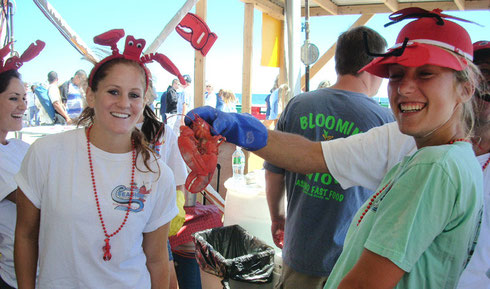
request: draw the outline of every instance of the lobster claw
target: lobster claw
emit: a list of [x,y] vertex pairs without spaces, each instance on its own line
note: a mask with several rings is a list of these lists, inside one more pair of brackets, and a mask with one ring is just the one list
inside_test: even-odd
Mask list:
[[44,41],[38,40],[36,42],[31,44],[27,49],[21,56],[20,59],[22,62],[26,62],[29,61],[34,58],[44,49],[45,45]]
[[187,178],[186,179],[185,186],[186,190],[192,193],[197,193],[203,191],[210,182],[211,182],[213,174],[201,175],[198,174],[194,172],[190,172]]
[[[23,63],[28,61],[36,57],[45,46],[44,42],[40,40],[37,40],[35,44],[33,43],[31,44],[21,56],[21,57],[16,56],[10,57],[12,58],[7,59],[3,68],[2,71],[6,71],[14,69],[19,69],[23,64]],[[3,48],[2,50],[0,53],[3,53]]]
[[198,16],[192,13],[187,13],[186,15],[177,26],[176,29],[177,33],[182,36],[185,40],[189,41],[194,49],[199,50],[203,56],[206,56],[212,46],[217,39],[217,35],[214,33],[212,33],[206,23]]
[[125,33],[123,29],[113,29],[101,34],[94,37],[94,43],[101,45],[108,46],[110,46],[113,52],[118,53],[117,42],[123,37],[124,37]]
[[186,82],[179,70],[170,59],[166,56],[160,53],[150,53],[152,54],[147,54],[142,56],[141,59],[142,63],[148,63],[153,61],[154,60],[158,62],[162,67],[170,73],[178,77],[180,83],[184,85]]

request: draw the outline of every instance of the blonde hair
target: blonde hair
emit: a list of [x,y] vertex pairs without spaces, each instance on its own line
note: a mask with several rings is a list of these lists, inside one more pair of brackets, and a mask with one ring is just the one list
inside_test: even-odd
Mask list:
[[225,103],[227,104],[232,103],[236,103],[237,101],[235,94],[230,90],[220,90],[221,96],[224,102]]
[[[468,60],[468,64],[463,70],[454,72],[455,79],[458,84],[462,85],[465,83],[469,84],[472,92],[476,92],[482,89],[483,85],[486,81],[479,69],[475,64]],[[475,127],[475,111],[474,107],[478,109],[475,97],[473,93],[471,100],[464,103],[463,104],[462,118],[466,135],[468,138],[473,136],[473,131]],[[461,61],[459,57],[457,58]]]
[[283,84],[279,86],[278,97],[278,115],[280,115],[284,109],[288,101],[289,87],[287,84]]

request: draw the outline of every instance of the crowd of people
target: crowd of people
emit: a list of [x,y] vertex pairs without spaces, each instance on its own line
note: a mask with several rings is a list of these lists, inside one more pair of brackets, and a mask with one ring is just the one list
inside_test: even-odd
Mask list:
[[[473,42],[466,30],[441,12],[410,8],[398,12],[397,22],[414,17],[400,32],[394,46],[385,53],[387,43],[380,33],[366,27],[350,29],[339,36],[335,57],[337,80],[333,85],[295,96],[279,114],[275,130],[268,130],[264,124],[250,115],[236,112],[236,96],[225,88],[216,93],[208,82],[204,98],[206,106],[194,108],[190,76],[174,72],[176,77],[162,97],[162,119],[158,118],[150,104],[156,97],[148,67],[130,52],[116,50],[95,65],[88,75],[81,69],[67,82],[59,86],[57,72],[48,73],[49,86],[29,86],[22,82],[18,67],[0,65],[0,279],[0,288],[178,288],[168,238],[174,223],[177,228],[182,224],[182,207],[177,202],[187,174],[177,143],[178,128],[198,114],[230,142],[253,152],[265,159],[267,199],[272,223],[271,231],[275,245],[283,249],[282,273],[275,288],[484,288],[490,288],[490,113],[489,94],[490,42],[484,41]],[[19,139],[7,139],[7,133],[22,129],[24,112],[32,109],[34,124],[77,124],[77,129],[40,138],[30,146]],[[382,78],[387,78],[391,111],[372,100],[379,88]],[[272,92],[282,95],[288,88],[277,86]],[[282,205],[287,197],[287,211]]]

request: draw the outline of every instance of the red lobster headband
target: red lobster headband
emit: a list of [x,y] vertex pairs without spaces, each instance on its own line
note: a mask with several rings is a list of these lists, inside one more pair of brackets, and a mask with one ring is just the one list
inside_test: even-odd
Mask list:
[[146,43],[145,39],[136,39],[129,34],[126,38],[124,51],[121,55],[117,47],[117,43],[125,34],[124,29],[113,29],[94,37],[94,43],[106,46],[110,46],[113,54],[96,63],[89,76],[89,86],[92,87],[94,75],[100,68],[104,64],[114,59],[121,58],[134,61],[140,64],[143,69],[145,70],[146,82],[145,93],[148,88],[149,81],[151,73],[144,64],[156,61],[166,70],[177,77],[182,84],[186,84],[185,80],[177,68],[167,56],[159,53],[153,53],[140,56],[141,55]]
[[2,73],[11,70],[18,70],[22,66],[24,62],[28,62],[37,56],[42,51],[45,46],[45,42],[38,40],[34,43],[32,43],[20,57],[16,56],[13,56],[7,59],[4,64],[4,59],[10,52],[10,42],[4,47],[0,50],[0,73]]
[[388,78],[388,65],[396,63],[408,67],[417,67],[428,64],[449,68],[459,71],[463,70],[468,65],[467,61],[472,61],[473,57],[473,46],[469,35],[465,29],[459,25],[446,19],[449,18],[471,23],[473,22],[447,15],[442,13],[442,10],[436,9],[429,11],[419,8],[406,8],[393,13],[388,17],[393,21],[385,25],[385,27],[405,19],[413,18],[418,19],[407,24],[399,33],[395,45],[385,54],[373,54],[368,51],[368,55],[379,56],[359,71],[365,71],[383,78]]

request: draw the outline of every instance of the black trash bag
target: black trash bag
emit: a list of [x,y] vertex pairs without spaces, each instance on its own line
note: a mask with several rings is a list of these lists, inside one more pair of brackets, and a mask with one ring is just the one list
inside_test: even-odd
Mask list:
[[267,283],[272,281],[272,274],[274,267],[274,249],[246,231],[240,225],[233,225],[224,227],[215,228],[202,231],[193,234],[193,240],[195,244],[196,258],[201,269],[206,272],[222,278],[223,288],[229,288],[228,282],[229,278],[238,281],[253,283]]

